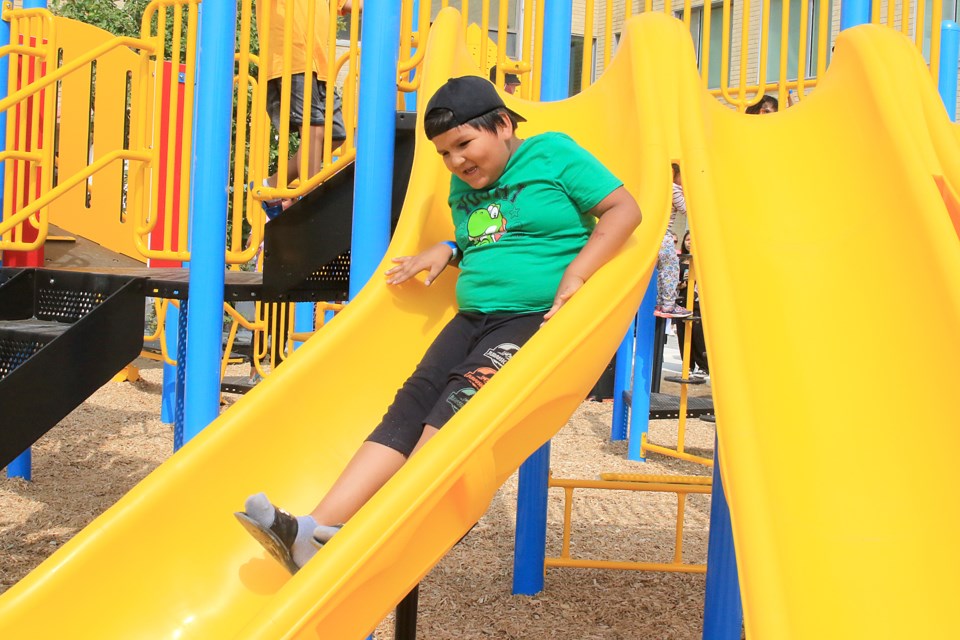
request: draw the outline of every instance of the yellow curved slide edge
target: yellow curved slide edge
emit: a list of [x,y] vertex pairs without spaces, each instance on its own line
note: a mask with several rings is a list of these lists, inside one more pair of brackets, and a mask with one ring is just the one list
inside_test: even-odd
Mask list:
[[[664,32],[652,31],[645,40],[630,36],[605,77],[584,94],[563,103],[536,105],[507,97],[511,106],[528,118],[518,133],[526,137],[545,130],[565,130],[603,160],[639,199],[646,218],[625,249],[594,277],[454,419],[383,488],[303,570],[291,579],[232,518],[248,494],[260,491],[295,513],[307,512],[329,487],[380,417],[437,332],[453,313],[455,273],[446,273],[428,288],[419,280],[388,288],[377,273],[352,304],[283,365],[117,503],[0,598],[0,635],[5,637],[178,638],[361,638],[372,629],[484,513],[497,489],[523,461],[561,427],[595,382],[625,333],[645,289],[668,218],[670,173],[667,146],[676,146],[676,130],[658,126],[664,106],[652,89],[672,80],[658,57]],[[387,256],[409,255],[453,234],[446,199],[450,176],[421,129],[408,196]],[[422,102],[450,76],[477,72],[460,37],[458,13],[443,11],[431,31],[420,94]],[[693,65],[689,40],[675,47]]]
[[[730,504],[748,638],[956,638],[955,608],[958,600],[960,505],[953,493],[958,481],[956,453],[960,446],[956,401],[960,375],[960,247],[955,194],[960,190],[960,148],[922,60],[906,37],[882,27],[864,26],[840,34],[830,69],[809,99],[776,115],[750,119],[705,99],[681,105],[689,127],[683,140],[684,180],[691,216],[721,448],[721,469]],[[688,86],[697,82],[691,71],[683,69]]]

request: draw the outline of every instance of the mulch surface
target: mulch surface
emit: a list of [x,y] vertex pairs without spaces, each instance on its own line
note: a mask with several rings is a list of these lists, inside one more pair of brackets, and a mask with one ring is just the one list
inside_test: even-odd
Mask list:
[[[546,573],[544,590],[535,597],[511,596],[516,496],[516,473],[500,490],[478,525],[434,569],[421,584],[418,637],[426,639],[547,638],[575,640],[692,639],[701,637],[705,576],[698,574],[551,567]],[[137,382],[109,383],[47,434],[33,447],[33,482],[0,477],[0,593],[8,589],[166,459],[172,451],[172,427],[160,423],[161,368],[154,362],[139,360],[142,378]],[[576,490],[573,501],[571,556],[605,560],[669,562],[673,559],[677,495],[622,491]],[[627,443],[610,441],[612,402],[584,402],[552,442],[553,477],[594,479],[604,472],[710,476],[710,468],[653,454],[646,463],[627,461]],[[683,546],[684,563],[705,563],[710,502],[709,495],[690,495],[686,501]],[[559,557],[562,538],[563,490],[551,489],[548,506],[547,556]],[[714,425],[693,419],[687,421],[686,451],[712,458]],[[666,446],[676,446],[677,421],[661,420],[650,422],[650,441]],[[393,639],[392,615],[377,629],[377,639]],[[664,382],[661,392],[678,394],[677,385]],[[699,386],[692,393],[709,393],[709,389]]]

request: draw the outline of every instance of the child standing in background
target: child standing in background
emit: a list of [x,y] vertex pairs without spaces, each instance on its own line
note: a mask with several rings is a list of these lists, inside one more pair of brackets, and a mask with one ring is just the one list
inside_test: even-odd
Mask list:
[[677,292],[680,270],[675,236],[670,231],[678,214],[686,215],[686,208],[682,185],[679,164],[673,163],[673,188],[671,217],[659,251],[657,263],[657,304],[654,311],[654,315],[665,318],[684,318],[689,316],[693,313],[684,307],[676,304]]

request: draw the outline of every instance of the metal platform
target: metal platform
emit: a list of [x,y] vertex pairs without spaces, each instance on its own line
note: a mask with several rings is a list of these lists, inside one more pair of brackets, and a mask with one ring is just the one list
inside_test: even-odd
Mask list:
[[[676,396],[656,392],[651,393],[649,419],[679,419],[680,397]],[[687,417],[697,418],[703,415],[714,413],[712,397],[708,396],[687,396]],[[624,400],[629,406],[632,402],[632,395],[630,391],[624,391]]]

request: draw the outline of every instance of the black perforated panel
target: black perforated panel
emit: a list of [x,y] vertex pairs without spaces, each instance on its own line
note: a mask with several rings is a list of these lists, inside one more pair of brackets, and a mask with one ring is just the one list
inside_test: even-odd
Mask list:
[[5,377],[43,347],[45,344],[37,340],[6,339],[0,338],[0,380]]
[[61,286],[58,281],[40,281],[37,286],[36,315],[38,319],[69,323],[75,322],[85,315],[107,297],[104,293],[91,291],[87,291]]

